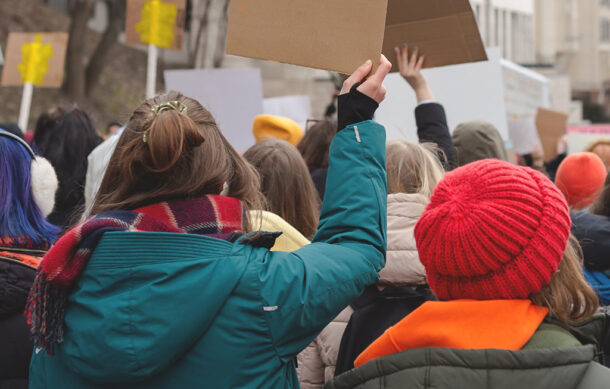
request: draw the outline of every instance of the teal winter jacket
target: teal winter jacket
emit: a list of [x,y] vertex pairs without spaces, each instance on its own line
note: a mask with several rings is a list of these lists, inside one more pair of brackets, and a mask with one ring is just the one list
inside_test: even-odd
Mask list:
[[367,286],[378,281],[378,271],[384,266],[386,243],[386,215],[385,130],[378,124],[368,121],[348,127],[337,134],[331,146],[327,185],[318,231],[311,244],[291,253],[275,252],[249,244],[242,239],[234,243],[198,235],[142,232],[111,232],[104,235],[70,294],[66,311],[64,339],[52,357],[37,349],[31,359],[30,388],[298,388],[295,356],[310,343],[323,328]]

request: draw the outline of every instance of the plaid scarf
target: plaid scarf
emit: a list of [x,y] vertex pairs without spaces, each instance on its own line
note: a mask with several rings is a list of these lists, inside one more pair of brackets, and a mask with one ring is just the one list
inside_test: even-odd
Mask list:
[[50,355],[55,345],[63,341],[64,315],[69,290],[86,266],[103,233],[117,231],[164,232],[197,234],[227,240],[244,229],[245,210],[239,199],[214,195],[209,195],[200,198],[176,201],[170,201],[147,206],[131,211],[122,210],[105,212],[88,219],[64,235],[46,254],[38,271],[28,299],[25,314],[33,335],[35,347],[46,349]]

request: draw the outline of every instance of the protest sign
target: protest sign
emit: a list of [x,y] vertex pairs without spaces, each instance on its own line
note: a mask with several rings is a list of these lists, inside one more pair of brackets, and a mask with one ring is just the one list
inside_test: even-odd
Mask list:
[[549,79],[541,74],[507,60],[501,59],[506,107],[509,118],[518,119],[522,119],[527,118],[534,119],[539,108],[550,108],[550,83]]
[[23,86],[25,82],[32,82],[36,87],[49,88],[57,88],[61,86],[63,80],[65,56],[68,39],[68,33],[10,33],[6,50],[6,62],[3,69],[1,86]]
[[592,144],[599,140],[610,140],[610,124],[606,124],[602,125],[574,126],[569,126],[567,130],[568,136],[568,149],[570,153],[586,151]]
[[297,95],[293,96],[286,96],[269,98],[263,99],[263,112],[266,114],[281,116],[289,118],[296,122],[304,129],[306,128],[307,122],[311,114],[311,101],[309,96],[305,95]]
[[[499,51],[494,48],[486,51],[490,61],[450,66],[424,70],[423,73],[435,97],[435,101],[442,103],[446,111],[450,130],[454,129],[460,123],[473,120],[485,120],[497,127],[504,140],[508,140],[508,134]],[[417,142],[417,131],[414,114],[417,104],[415,93],[403,78],[398,74],[390,74],[383,83],[387,89],[386,98],[377,111],[375,119],[385,126],[389,139],[405,139]]]
[[63,79],[65,58],[68,39],[68,33],[10,33],[6,50],[6,62],[3,67],[1,86],[23,86],[23,90],[18,121],[18,125],[23,131],[27,131],[34,85],[35,87],[57,88],[61,86]]
[[158,48],[181,50],[183,39],[186,10],[186,0],[128,0],[126,14],[126,44],[148,44],[147,80],[146,85],[146,98],[152,98],[156,93],[156,85],[158,54]]
[[325,0],[232,0],[230,4],[227,43],[227,53],[252,58],[275,61],[349,74],[369,58],[376,65],[382,52],[391,60],[394,55],[394,47],[407,43],[412,47],[417,47],[426,57],[426,67],[432,67],[487,60],[486,55],[473,12],[468,0],[335,0],[331,1]]
[[186,12],[186,0],[127,0],[125,39],[127,44],[152,44],[158,47],[173,50],[182,50],[185,18]]
[[513,146],[514,151],[519,155],[523,155],[528,154],[535,150],[541,144],[537,130],[535,119],[534,117],[513,118],[509,117],[508,123],[509,137]]
[[557,155],[557,142],[566,132],[566,128],[568,119],[568,115],[563,113],[542,108],[539,108],[536,117],[536,125],[544,153],[545,161],[549,161]]
[[199,70],[170,70],[164,71],[166,90],[176,90],[199,101],[202,105],[212,113],[222,133],[238,151],[243,152],[255,143],[254,137],[252,133],[252,125],[255,117],[263,112],[262,83],[260,69],[203,69]]

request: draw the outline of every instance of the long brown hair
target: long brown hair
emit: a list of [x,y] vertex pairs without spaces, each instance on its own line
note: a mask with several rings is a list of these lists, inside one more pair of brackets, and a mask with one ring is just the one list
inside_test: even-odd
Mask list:
[[[121,209],[130,210],[149,204],[174,199],[182,199],[221,193],[240,199],[248,209],[259,209],[264,200],[259,189],[259,179],[257,173],[233,148],[220,132],[212,115],[195,100],[176,92],[169,92],[144,101],[132,114],[109,162],[107,170],[93,205],[91,214],[98,214],[105,211]],[[183,114],[173,108],[155,114],[152,107],[169,102],[177,102],[187,108]]]
[[564,326],[568,327],[570,322],[575,322],[584,320],[596,313],[599,307],[599,300],[595,293],[585,280],[582,268],[582,252],[577,240],[571,236],[557,272],[552,277],[550,283],[542,288],[541,291],[531,296],[530,299],[534,304],[545,307],[549,309],[549,316],[559,320]]
[[270,138],[258,143],[246,151],[243,157],[257,169],[261,177],[261,189],[266,198],[266,210],[277,214],[303,234],[307,239],[312,239],[317,229],[319,214],[319,205],[318,196],[307,168],[303,159],[295,147],[286,141]]
[[297,147],[303,158],[310,172],[319,169],[328,167],[329,149],[334,136],[337,132],[337,122],[330,119],[326,119],[321,121],[320,121],[307,130],[303,138],[299,143]]

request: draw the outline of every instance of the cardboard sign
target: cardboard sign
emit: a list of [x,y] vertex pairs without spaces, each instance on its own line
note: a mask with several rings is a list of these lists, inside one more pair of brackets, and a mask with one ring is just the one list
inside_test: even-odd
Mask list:
[[[388,0],[388,6],[385,33],[383,40],[383,53],[393,64],[393,71],[398,71],[395,59],[394,48],[405,43],[412,47],[417,47],[419,52],[425,55],[425,67],[428,68],[487,60],[487,56],[469,0]],[[370,2],[377,5],[379,2]]]
[[311,114],[311,98],[307,95],[297,95],[293,96],[287,96],[268,98],[263,100],[263,113],[273,115],[287,117],[298,123],[301,127],[305,129]]
[[[449,128],[452,132],[460,123],[473,120],[485,120],[496,126],[505,141],[509,139],[507,125],[507,119],[503,89],[503,84],[499,50],[494,48],[487,51],[490,61],[464,64],[424,70],[423,73],[428,82],[436,101],[444,106],[447,116]],[[384,82],[387,90],[386,98],[377,110],[375,119],[386,127],[387,139],[418,141],[414,113],[417,103],[415,93],[405,80],[398,74],[390,74]]]
[[590,146],[597,141],[602,140],[610,140],[610,127],[609,123],[604,125],[575,126],[571,126],[567,128],[568,138],[568,152],[573,153],[587,151]]
[[376,66],[382,51],[394,63],[394,47],[407,43],[412,47],[417,46],[426,57],[426,67],[432,67],[486,60],[485,52],[469,0],[289,0],[231,0],[227,40],[227,53],[252,58],[275,61],[349,74],[370,58]]
[[182,50],[186,9],[186,0],[128,0],[127,5],[125,39],[127,44],[153,44],[164,49],[177,50]]
[[539,108],[536,117],[536,125],[545,156],[545,161],[549,161],[557,155],[557,142],[562,136],[566,134],[566,129],[568,120],[568,116],[567,114],[551,110]]
[[199,101],[202,105],[212,113],[221,131],[237,151],[244,152],[255,143],[252,131],[252,125],[255,117],[263,112],[262,82],[260,69],[200,69],[196,70],[169,70],[164,72],[166,90],[176,90]]
[[2,86],[21,86],[27,81],[31,82],[37,87],[57,88],[61,86],[63,80],[65,59],[68,37],[68,33],[10,33],[6,50],[6,62],[3,67]]

